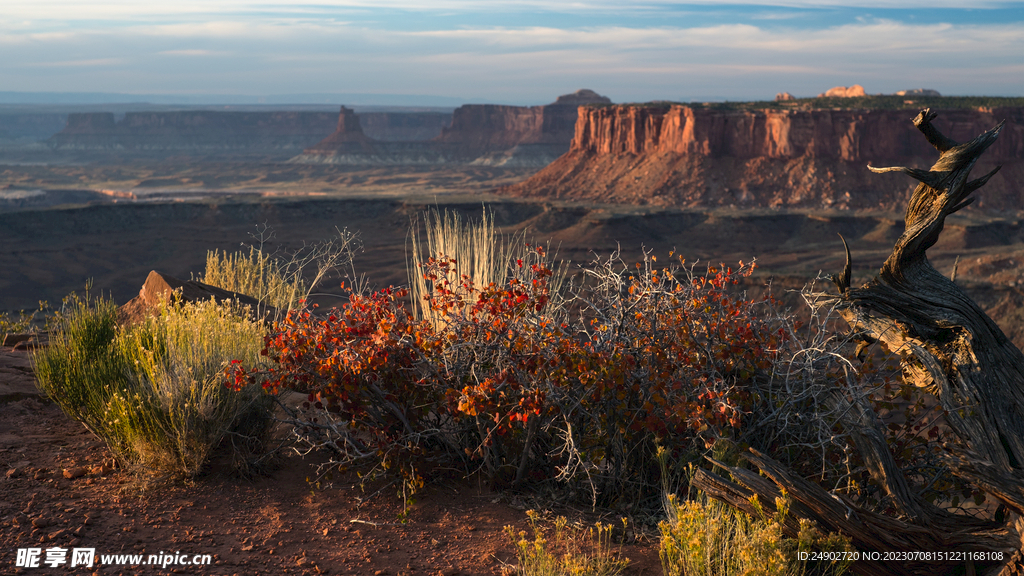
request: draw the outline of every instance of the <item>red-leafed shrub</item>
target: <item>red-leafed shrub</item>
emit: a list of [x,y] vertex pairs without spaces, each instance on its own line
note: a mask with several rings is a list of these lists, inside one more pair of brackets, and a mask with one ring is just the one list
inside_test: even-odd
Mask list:
[[[324,315],[309,310],[290,313],[267,338],[264,352],[270,361],[265,368],[231,365],[227,374],[231,386],[259,383],[271,390],[289,388],[309,394],[310,410],[324,408],[317,418],[307,418],[299,434],[311,442],[332,447],[346,463],[365,457],[387,467],[406,462],[412,454],[457,456],[479,466],[499,485],[556,479],[584,489],[594,501],[651,499],[657,503],[662,486],[655,454],[659,445],[679,460],[695,457],[721,440],[767,447],[805,442],[778,426],[816,402],[814,394],[784,398],[773,387],[793,353],[793,328],[776,312],[771,298],[747,299],[735,287],[754,267],[748,263],[734,269],[713,266],[700,275],[680,260],[670,267],[657,269],[653,256],[631,268],[616,257],[594,262],[557,294],[551,288],[552,273],[543,249],[535,248],[519,259],[505,283],[476,286],[471,277],[454,275],[455,261],[441,254],[422,264],[430,320],[414,321],[404,305],[405,291],[390,289],[366,296],[353,295],[347,304]],[[804,381],[786,372],[786,385]],[[814,438],[829,437],[832,430],[816,430]]]

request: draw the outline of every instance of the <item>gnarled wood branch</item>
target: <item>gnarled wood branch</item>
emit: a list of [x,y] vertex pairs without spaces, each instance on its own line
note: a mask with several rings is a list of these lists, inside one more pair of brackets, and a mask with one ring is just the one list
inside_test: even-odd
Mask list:
[[[902,167],[871,170],[878,172],[900,170],[921,181],[911,198],[906,215],[906,229],[875,279],[858,288],[851,288],[840,296],[840,312],[854,329],[877,339],[904,358],[905,371],[916,384],[933,391],[948,414],[947,421],[976,455],[1008,473],[1024,464],[1024,356],[985,313],[958,286],[931,266],[925,252],[937,241],[946,217],[971,202],[970,194],[982,186],[999,168],[972,182],[968,176],[980,156],[998,137],[1002,124],[961,145],[942,135],[930,122],[937,116],[926,108],[913,121],[941,156],[928,171]],[[1013,506],[1024,515],[1024,498],[1014,498]]]

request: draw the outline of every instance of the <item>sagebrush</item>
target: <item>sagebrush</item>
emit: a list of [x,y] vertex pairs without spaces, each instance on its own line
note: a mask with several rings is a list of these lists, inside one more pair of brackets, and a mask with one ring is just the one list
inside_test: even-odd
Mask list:
[[165,476],[191,477],[199,474],[215,449],[227,436],[238,435],[238,445],[251,449],[259,442],[270,421],[271,398],[258,388],[236,394],[224,389],[220,375],[231,360],[258,363],[264,332],[262,324],[246,319],[242,311],[210,301],[191,304],[172,303],[161,306],[157,314],[134,326],[118,327],[117,308],[109,299],[71,299],[50,337],[50,346],[33,354],[33,364],[40,388],[67,414],[82,423],[104,441],[121,463],[136,471]]

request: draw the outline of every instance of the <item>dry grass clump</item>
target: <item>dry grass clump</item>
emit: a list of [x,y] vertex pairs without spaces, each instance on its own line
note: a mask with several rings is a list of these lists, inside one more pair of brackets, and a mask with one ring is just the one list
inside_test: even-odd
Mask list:
[[251,246],[248,253],[241,251],[230,253],[217,250],[207,252],[205,271],[202,282],[252,297],[272,307],[286,310],[298,307],[299,301],[305,298],[309,289],[297,270],[289,270],[286,264],[272,257],[261,250]]
[[32,358],[40,388],[70,416],[99,436],[122,463],[134,470],[164,476],[192,477],[200,473],[215,448],[230,434],[257,440],[269,425],[271,397],[257,387],[234,393],[223,386],[223,369],[234,359],[258,363],[264,334],[262,325],[247,319],[240,311],[211,301],[192,304],[171,304],[160,307],[159,314],[131,327],[116,326],[117,307],[109,300],[71,299],[56,323],[49,347],[36,352]]
[[365,277],[355,275],[352,265],[355,253],[361,249],[361,243],[357,234],[344,229],[337,229],[337,237],[305,245],[301,249],[285,254],[272,254],[264,250],[264,244],[274,237],[266,226],[259,228],[258,245],[250,246],[248,251],[222,252],[218,250],[208,251],[204,273],[196,279],[207,284],[256,298],[263,306],[271,307],[280,312],[302,308],[318,288],[330,277],[345,276],[351,289],[358,291],[364,290]]

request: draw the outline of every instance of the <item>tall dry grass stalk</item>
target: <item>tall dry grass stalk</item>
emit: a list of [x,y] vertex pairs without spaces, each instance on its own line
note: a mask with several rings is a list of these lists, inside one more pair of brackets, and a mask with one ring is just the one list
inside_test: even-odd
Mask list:
[[[471,281],[474,288],[479,291],[493,284],[500,287],[510,278],[526,279],[527,271],[516,265],[516,260],[525,260],[530,250],[524,233],[520,232],[505,237],[495,227],[493,214],[484,209],[480,220],[464,221],[458,213],[445,210],[443,214],[433,210],[425,214],[425,238],[421,241],[415,228],[410,235],[411,251],[407,265],[413,313],[416,319],[427,319],[439,328],[440,316],[430,309],[427,298],[432,293],[433,285],[422,275],[423,268],[431,258],[447,257],[455,260],[455,266],[446,274],[450,286],[459,286],[464,279]],[[567,266],[561,263],[553,268],[555,273],[550,281],[552,300],[549,306],[556,305],[555,297],[565,277]]]

